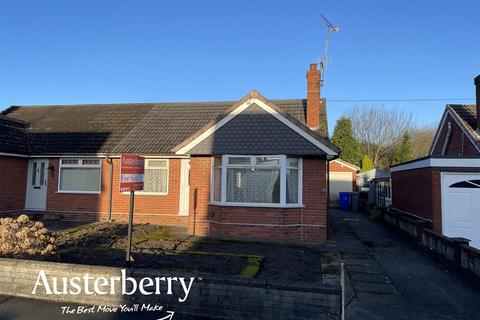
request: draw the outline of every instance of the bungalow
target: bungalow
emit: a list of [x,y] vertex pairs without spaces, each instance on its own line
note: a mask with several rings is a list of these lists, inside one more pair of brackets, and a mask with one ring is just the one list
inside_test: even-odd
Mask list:
[[476,105],[447,105],[444,112],[430,149],[430,153],[427,157],[396,165],[391,168],[392,190],[392,207],[405,213],[410,214],[430,222],[434,230],[450,237],[463,237],[471,240],[471,245],[480,249],[480,103],[480,75],[474,80],[476,87]]
[[0,213],[27,211],[58,214],[66,220],[93,221],[108,219],[127,221],[129,195],[119,191],[120,157],[122,153],[134,153],[145,157],[144,190],[136,193],[134,222],[186,226],[191,234],[211,237],[295,242],[304,241],[325,241],[327,233],[327,174],[328,162],[338,157],[339,150],[326,139],[326,101],[320,98],[320,74],[316,64],[311,64],[307,76],[307,99],[283,100],[268,100],[254,90],[237,102],[163,103],[51,106],[13,106],[4,111],[0,119],[0,167],[5,178],[0,191]]

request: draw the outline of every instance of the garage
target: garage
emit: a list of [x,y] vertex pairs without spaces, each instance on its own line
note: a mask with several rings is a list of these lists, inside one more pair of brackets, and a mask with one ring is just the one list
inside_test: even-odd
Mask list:
[[392,208],[396,210],[426,221],[433,230],[448,237],[461,237],[469,239],[472,246],[480,249],[480,157],[474,156],[464,156],[460,157],[448,156],[430,156],[391,167],[392,191]]
[[330,204],[334,206],[338,206],[339,194],[341,192],[351,192],[356,191],[356,178],[357,172],[361,169],[356,166],[352,164],[341,159],[335,159],[329,163],[329,190]]
[[353,179],[351,172],[329,172],[330,186],[330,201],[338,201],[339,197],[339,192],[353,192],[352,178]]
[[480,173],[448,173],[442,173],[441,179],[442,185],[441,189],[442,195],[442,234],[449,237],[463,237],[471,240],[470,245],[480,250]]

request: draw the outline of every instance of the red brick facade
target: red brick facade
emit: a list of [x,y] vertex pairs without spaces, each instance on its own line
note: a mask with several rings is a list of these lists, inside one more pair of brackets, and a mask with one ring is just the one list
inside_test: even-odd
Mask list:
[[210,192],[211,157],[193,157],[190,162],[191,172],[196,173],[191,175],[190,186],[190,213],[188,227],[190,233],[201,236],[235,239],[250,239],[280,242],[325,241],[327,236],[326,173],[326,161],[319,159],[303,159],[303,208],[272,208],[224,206],[209,204]]
[[[61,213],[67,220],[94,221],[107,218],[109,210],[110,172],[110,163],[106,160],[102,161],[101,194],[76,194],[58,193],[58,188],[59,158],[53,158],[49,160],[49,165],[54,167],[55,177],[49,176],[47,198],[47,211]],[[167,195],[147,195],[135,194],[135,223],[151,223],[169,225],[174,225],[185,224],[187,218],[178,214],[179,209],[180,169],[180,159],[169,159],[169,182]],[[119,184],[120,174],[120,158],[113,159],[112,218],[118,221],[127,221],[128,217],[129,203],[129,194],[121,193]]]
[[[188,225],[189,232],[196,235],[220,238],[260,240],[279,242],[325,241],[327,236],[326,175],[326,160],[322,159],[307,158],[303,159],[303,208],[269,208],[210,205],[211,157],[192,157],[190,161],[190,216],[179,215],[180,179],[180,159],[169,159],[168,195],[146,195],[136,194],[134,223],[150,223],[168,225]],[[110,161],[102,158],[101,179],[101,194],[58,193],[59,167],[59,158],[49,158],[49,166],[46,211],[61,214],[65,220],[90,222],[107,219],[109,210],[110,180],[110,167],[113,163],[112,216],[116,221],[128,221],[129,195],[119,192],[120,168],[120,159],[116,158]],[[0,195],[2,202],[1,211],[22,210],[25,204],[25,195],[28,160],[22,158],[0,157],[0,169],[8,173],[7,179],[11,192]]]
[[447,114],[445,121],[444,121],[439,133],[437,142],[433,151],[432,155],[441,155],[447,134],[448,130],[448,123],[451,123],[451,131],[450,140],[447,146],[445,154],[458,156],[459,155],[478,155],[480,154],[475,147],[469,138],[464,132],[451,115]]
[[0,156],[0,172],[2,172],[2,186],[0,194],[0,213],[4,212],[15,211],[24,209],[25,201],[26,188],[27,170],[28,160],[24,158],[5,156]]
[[425,168],[410,170],[392,172],[392,207],[432,221],[434,230],[441,233],[442,229],[441,206],[441,172],[480,172],[480,168],[452,168],[454,167],[444,168],[436,167],[434,168]]

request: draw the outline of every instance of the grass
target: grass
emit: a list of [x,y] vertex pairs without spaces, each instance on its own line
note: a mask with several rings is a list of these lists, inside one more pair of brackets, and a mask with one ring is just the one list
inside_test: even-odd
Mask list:
[[253,278],[258,274],[263,258],[264,257],[258,256],[252,256],[247,259],[247,264],[240,274],[241,277],[246,278]]
[[170,240],[170,241],[174,240],[178,240],[178,239],[172,236],[167,228],[163,227],[161,229],[156,231],[132,237],[132,244],[136,245],[147,241],[153,241]]
[[56,232],[56,235],[61,236],[71,235],[74,234],[86,231],[96,225],[102,222],[97,222],[95,223],[87,224],[78,226],[63,230],[63,231]]

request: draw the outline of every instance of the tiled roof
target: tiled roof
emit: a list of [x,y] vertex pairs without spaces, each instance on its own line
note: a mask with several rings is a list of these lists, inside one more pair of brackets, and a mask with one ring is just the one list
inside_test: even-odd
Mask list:
[[477,118],[476,105],[456,105],[450,104],[449,106],[458,114],[460,118],[461,118],[470,126],[472,130],[476,130],[477,128]]
[[454,113],[459,119],[461,124],[464,128],[470,134],[472,139],[476,142],[478,147],[480,148],[480,135],[477,130],[477,117],[480,115],[477,115],[476,105],[467,105],[449,104],[447,107],[454,112]]
[[25,129],[26,125],[25,123],[2,115],[0,115],[0,153],[28,154],[28,143],[27,134]]
[[327,154],[283,124],[270,114],[256,104],[253,104],[222,127],[190,150],[189,153],[198,155],[213,154],[276,154],[299,155],[323,155]]
[[[174,103],[103,104],[76,105],[30,106],[11,107],[2,113],[10,117],[27,122],[31,154],[66,154],[121,153],[167,154],[172,153],[172,149],[210,122],[216,119],[238,101],[228,101],[224,102]],[[270,100],[298,122],[305,124],[306,99],[296,99],[294,100]]]

